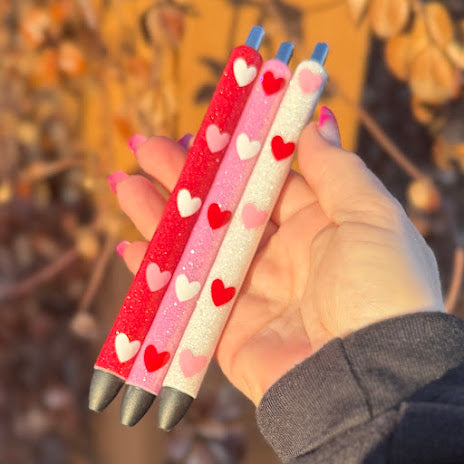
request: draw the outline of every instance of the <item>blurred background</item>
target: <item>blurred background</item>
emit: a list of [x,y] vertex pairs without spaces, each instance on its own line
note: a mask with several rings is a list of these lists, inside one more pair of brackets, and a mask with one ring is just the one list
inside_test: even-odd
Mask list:
[[330,45],[327,67],[331,80],[321,101],[337,114],[345,149],[356,150],[403,204],[414,223],[433,248],[439,261],[447,309],[464,317],[464,302],[461,289],[464,260],[464,102],[462,98],[464,58],[464,2],[460,0],[435,1],[413,0],[1,0],[0,11],[0,463],[81,464],[133,463],[187,464],[279,462],[256,430],[253,406],[224,379],[217,366],[212,365],[200,396],[181,425],[170,435],[155,429],[153,410],[132,430],[119,425],[120,397],[98,416],[87,409],[87,392],[94,361],[132,280],[114,248],[118,241],[138,239],[138,234],[119,210],[106,178],[113,170],[137,171],[136,163],[126,144],[133,134],[179,136],[196,131],[231,49],[244,41],[251,25],[262,24],[268,33],[261,49],[264,59],[272,57],[283,39],[296,43],[291,67],[308,56],[317,40]]

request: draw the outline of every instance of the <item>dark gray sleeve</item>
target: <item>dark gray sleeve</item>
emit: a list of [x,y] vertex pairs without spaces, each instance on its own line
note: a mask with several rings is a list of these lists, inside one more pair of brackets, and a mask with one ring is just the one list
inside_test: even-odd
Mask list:
[[341,339],[335,339],[279,379],[265,394],[257,410],[257,420],[262,433],[284,463],[306,464],[329,463],[353,464],[358,463],[464,463],[464,322],[455,317],[441,313],[416,313],[377,323]]

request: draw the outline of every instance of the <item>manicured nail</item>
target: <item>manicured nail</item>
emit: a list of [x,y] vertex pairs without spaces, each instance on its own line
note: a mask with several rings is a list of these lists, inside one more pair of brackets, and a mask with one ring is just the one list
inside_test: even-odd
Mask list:
[[108,182],[114,193],[117,193],[117,184],[129,177],[125,172],[121,171],[117,171],[108,176]]
[[319,131],[323,138],[333,145],[340,147],[341,145],[341,140],[339,131],[338,124],[334,115],[330,109],[324,106],[322,106],[320,110],[318,124],[317,122],[317,127]]
[[126,248],[130,243],[129,241],[122,241],[116,246],[116,250],[118,254],[123,258],[124,252]]
[[141,145],[147,141],[149,139],[145,136],[140,134],[136,134],[129,139],[128,144],[128,145],[134,156],[137,156],[137,150],[140,146]]
[[180,145],[186,150],[189,150],[191,146],[192,140],[193,142],[193,134],[187,133],[181,137],[177,142]]

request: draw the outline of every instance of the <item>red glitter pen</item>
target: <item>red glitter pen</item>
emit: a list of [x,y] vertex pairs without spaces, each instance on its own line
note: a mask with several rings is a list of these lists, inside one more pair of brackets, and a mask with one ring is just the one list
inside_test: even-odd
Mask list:
[[255,26],[251,30],[245,45],[238,46],[232,52],[210,103],[203,121],[187,157],[186,162],[175,187],[167,202],[163,215],[150,243],[141,265],[128,292],[121,309],[96,361],[89,394],[89,409],[99,412],[104,409],[114,398],[129,375],[137,353],[149,329],[197,219],[202,203],[205,199],[252,88],[262,62],[258,49],[264,34],[262,27]]

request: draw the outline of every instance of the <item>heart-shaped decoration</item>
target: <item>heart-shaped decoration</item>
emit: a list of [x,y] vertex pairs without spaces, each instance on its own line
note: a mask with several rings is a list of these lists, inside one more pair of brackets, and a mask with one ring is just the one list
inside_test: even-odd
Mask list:
[[301,70],[298,76],[298,82],[301,89],[303,93],[308,94],[312,93],[319,88],[322,84],[323,80],[321,75],[313,73],[310,69],[306,68]]
[[181,369],[185,377],[191,377],[202,370],[206,366],[207,362],[207,357],[202,355],[195,356],[189,349],[184,349],[180,354],[179,361]]
[[207,128],[205,134],[206,140],[209,150],[213,153],[219,152],[227,146],[230,140],[230,136],[227,132],[221,133],[219,127],[214,124],[210,124]]
[[146,270],[146,278],[147,284],[150,290],[150,291],[154,292],[166,286],[169,281],[171,277],[171,273],[168,271],[161,272],[159,266],[155,263],[148,263]]
[[194,281],[190,282],[185,274],[180,274],[176,279],[175,284],[176,296],[180,302],[186,301],[194,297],[201,289],[201,285],[199,281]]
[[140,347],[141,343],[139,340],[134,340],[131,342],[126,334],[121,332],[115,338],[115,348],[116,354],[120,362],[123,363],[133,358],[137,353]]
[[161,368],[169,361],[170,356],[169,352],[166,351],[159,353],[154,345],[148,345],[145,350],[144,355],[144,360],[145,366],[148,372],[152,372]]
[[237,58],[233,64],[233,68],[234,76],[239,87],[243,87],[248,85],[255,79],[257,72],[256,67],[252,65],[248,66],[244,58]]
[[252,229],[258,227],[262,225],[266,222],[267,215],[266,211],[258,210],[253,203],[246,203],[242,210],[242,221],[246,229]]
[[291,142],[285,143],[281,136],[274,136],[271,142],[271,146],[272,152],[276,160],[279,161],[284,159],[292,155],[295,149],[295,143]]
[[282,89],[285,83],[285,79],[281,77],[276,79],[274,75],[270,70],[264,73],[262,80],[262,84],[264,91],[267,95],[270,95],[277,92]]
[[213,203],[209,206],[207,214],[209,223],[212,229],[217,229],[223,226],[228,223],[232,215],[231,211],[226,210],[222,211],[217,203]]
[[252,158],[258,154],[260,150],[261,146],[260,142],[256,140],[255,141],[251,141],[246,133],[242,133],[237,136],[236,142],[236,148],[238,156],[242,160],[246,160]]
[[213,302],[216,306],[220,306],[225,304],[233,298],[235,294],[235,287],[225,287],[221,279],[216,279],[212,282],[211,289],[211,293]]
[[191,216],[197,212],[200,208],[202,203],[200,197],[192,197],[190,193],[187,189],[180,189],[177,196],[177,205],[180,216],[184,218]]

